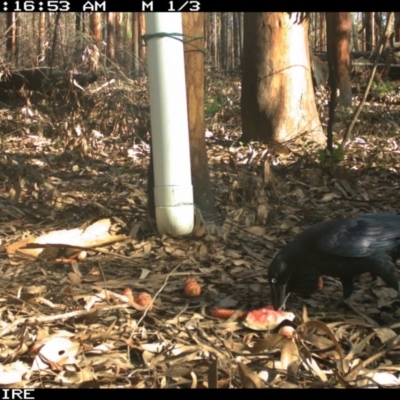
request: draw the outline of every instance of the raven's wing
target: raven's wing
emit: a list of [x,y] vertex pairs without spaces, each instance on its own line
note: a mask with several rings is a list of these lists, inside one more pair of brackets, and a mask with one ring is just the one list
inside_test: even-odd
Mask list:
[[365,214],[354,219],[345,219],[318,224],[320,228],[315,230],[313,235],[315,239],[314,245],[317,250],[326,254],[330,254],[345,257],[363,257],[368,256],[377,252],[384,252],[394,250],[400,253],[400,215],[369,214]]

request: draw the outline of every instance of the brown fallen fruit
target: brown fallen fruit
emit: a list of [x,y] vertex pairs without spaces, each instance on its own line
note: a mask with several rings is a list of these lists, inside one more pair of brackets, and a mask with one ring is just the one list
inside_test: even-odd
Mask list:
[[244,318],[246,314],[245,312],[239,310],[225,309],[220,309],[216,308],[212,310],[210,315],[215,318],[224,319],[229,319],[236,311],[237,313],[237,318],[240,319]]
[[[152,299],[151,295],[150,294],[145,292],[141,292],[141,293],[134,297],[134,302],[139,305],[143,307],[146,307],[151,303]],[[153,307],[149,307],[149,310],[153,309],[151,308]]]
[[248,312],[246,319],[243,324],[249,328],[255,330],[272,330],[276,328],[282,321],[287,320],[293,321],[295,317],[293,313],[280,310],[276,311],[272,305],[261,309]]
[[295,328],[289,325],[285,325],[279,329],[279,333],[289,338],[293,338],[295,332]]
[[192,298],[200,296],[201,292],[201,288],[200,286],[194,277],[188,277],[185,282],[184,290],[184,294],[188,297]]

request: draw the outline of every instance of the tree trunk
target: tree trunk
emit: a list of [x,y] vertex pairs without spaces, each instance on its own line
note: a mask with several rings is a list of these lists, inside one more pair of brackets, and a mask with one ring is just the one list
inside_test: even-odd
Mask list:
[[15,23],[16,16],[15,12],[8,12],[7,15],[7,26],[5,31],[7,32],[6,46],[8,59],[11,63],[14,59],[14,57],[16,52],[15,47],[16,49],[16,21]]
[[79,13],[81,20],[81,28],[82,36],[84,36],[87,32],[88,29],[87,24],[89,14],[82,12]]
[[309,31],[310,35],[309,39],[310,43],[310,47],[314,50],[317,49],[317,23],[319,15],[317,12],[312,12],[314,13],[310,13],[310,19],[309,26],[311,26],[311,28]]
[[395,21],[394,25],[395,37],[395,42],[400,41],[400,12],[396,12],[394,13]]
[[39,13],[38,28],[38,65],[42,65],[44,64],[45,54],[44,43],[45,45],[45,15],[44,11]]
[[107,14],[105,11],[104,13],[100,13],[101,17],[101,36],[105,41],[107,37]]
[[115,14],[112,12],[108,12],[106,13],[107,19],[107,56],[109,60],[114,61],[115,61]]
[[190,139],[190,149],[191,161],[192,181],[194,193],[194,200],[195,204],[200,210],[203,218],[207,220],[208,218],[216,215],[214,200],[209,174],[208,163],[205,139],[204,94],[204,13],[182,13],[183,29],[183,33],[188,37],[201,37],[185,46],[185,68],[188,108],[188,112]]
[[17,17],[15,21],[15,35],[16,33],[15,42],[15,66],[19,68],[21,56],[22,39],[21,34],[21,13],[17,13]]
[[96,42],[96,45],[100,43],[102,39],[101,30],[101,13],[95,12],[93,12],[90,16],[90,27],[92,35]]
[[242,69],[243,50],[243,36],[244,38],[243,31],[243,20],[244,16],[242,15],[245,13],[241,12],[239,18],[239,23],[240,41],[240,69]]
[[[139,14],[139,32],[141,38],[146,33],[145,19],[145,16],[143,12],[142,12],[140,13]],[[139,51],[140,59],[143,60],[146,58],[146,46],[144,45],[144,41],[141,39],[140,38],[139,47]]]
[[279,144],[304,136],[321,145],[325,145],[325,138],[316,108],[314,93],[310,69],[310,64],[307,22],[301,13],[244,13],[244,39],[243,60],[242,93],[241,103],[243,136],[243,141],[259,140],[272,144]]
[[327,24],[328,31],[327,29],[328,46],[332,52],[332,56],[333,68],[335,72],[336,83],[339,90],[338,103],[344,106],[351,106],[352,101],[351,82],[350,76],[351,70],[350,45],[351,22],[350,13],[348,12],[326,12]]
[[365,27],[366,37],[366,51],[372,51],[374,48],[375,43],[374,26],[374,12],[366,12],[365,15]]
[[233,33],[234,41],[234,68],[236,68],[238,64],[240,66],[241,55],[240,40],[240,14],[241,13],[237,12],[233,14],[233,23],[234,35]]
[[55,62],[53,61],[57,59],[57,46],[59,45],[60,35],[59,29],[60,25],[60,20],[61,14],[59,13],[55,13],[54,23],[53,32],[53,40],[52,40],[50,56],[48,66],[53,67]]
[[358,35],[356,34],[357,32],[357,17],[355,14],[357,13],[351,13],[352,27],[352,31],[353,33],[351,43],[352,43],[352,47],[350,51],[359,51]]
[[123,13],[119,12],[116,12],[115,19],[115,26],[116,46],[116,59],[120,62],[122,62],[123,58],[123,35],[122,30],[123,32],[122,21]]
[[232,71],[234,68],[234,63],[233,42],[233,28],[232,23],[233,19],[232,14],[229,11],[227,21],[228,21],[227,28],[227,37],[228,41],[227,42],[227,55],[228,53],[227,62],[227,71]]
[[320,31],[319,43],[319,47],[320,51],[326,51],[326,23],[325,14],[324,12],[320,12],[319,14],[320,18],[320,26],[319,33]]
[[220,26],[220,57],[222,70],[225,71],[227,70],[228,60],[228,14],[227,12],[223,12],[221,13]]
[[132,15],[132,25],[131,23],[132,31],[132,44],[133,68],[134,76],[137,77],[139,76],[139,70],[140,65],[139,58],[139,43],[141,40],[139,33],[139,13],[137,12],[133,12]]
[[220,43],[218,40],[218,31],[219,33],[218,26],[218,20],[217,13],[213,12],[213,41],[214,57],[214,61],[215,69],[218,71],[220,67],[220,53],[219,48]]

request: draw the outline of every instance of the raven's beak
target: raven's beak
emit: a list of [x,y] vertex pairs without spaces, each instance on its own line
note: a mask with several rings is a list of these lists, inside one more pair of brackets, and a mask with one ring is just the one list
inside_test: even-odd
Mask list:
[[285,295],[285,291],[286,285],[281,285],[271,284],[272,303],[275,310],[282,309],[284,309]]

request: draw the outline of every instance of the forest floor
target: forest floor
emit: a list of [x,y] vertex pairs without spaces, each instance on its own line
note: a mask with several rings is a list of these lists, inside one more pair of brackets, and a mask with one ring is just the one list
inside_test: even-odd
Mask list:
[[[240,78],[216,76],[207,81],[206,131],[210,173],[220,219],[200,226],[189,238],[179,239],[158,235],[147,217],[147,170],[149,162],[149,105],[146,79],[94,83],[83,94],[55,93],[51,96],[32,95],[30,101],[17,97],[0,103],[0,224],[2,256],[0,263],[0,386],[12,387],[191,388],[266,387],[361,387],[400,386],[400,304],[395,292],[379,280],[373,283],[368,274],[361,276],[347,306],[332,310],[328,306],[342,296],[339,280],[324,277],[324,288],[307,299],[292,295],[287,307],[294,315],[295,334],[290,338],[273,331],[254,331],[243,325],[237,314],[226,320],[211,316],[214,309],[255,310],[271,303],[267,274],[268,266],[275,253],[307,227],[320,221],[367,213],[399,213],[400,167],[400,96],[396,94],[370,97],[354,129],[354,138],[330,165],[323,153],[306,144],[288,144],[287,149],[272,151],[260,143],[240,143]],[[80,235],[97,220],[112,239],[88,244]],[[354,109],[338,110],[334,140],[340,142]],[[189,298],[184,295],[185,280],[194,277],[202,291],[198,297]],[[320,115],[325,128],[327,115],[326,94],[316,96]],[[150,294],[153,303],[140,307],[137,295],[142,292]],[[22,250],[36,237],[43,247],[30,252]],[[83,247],[66,255],[68,242]],[[74,241],[66,241],[71,229]]]

